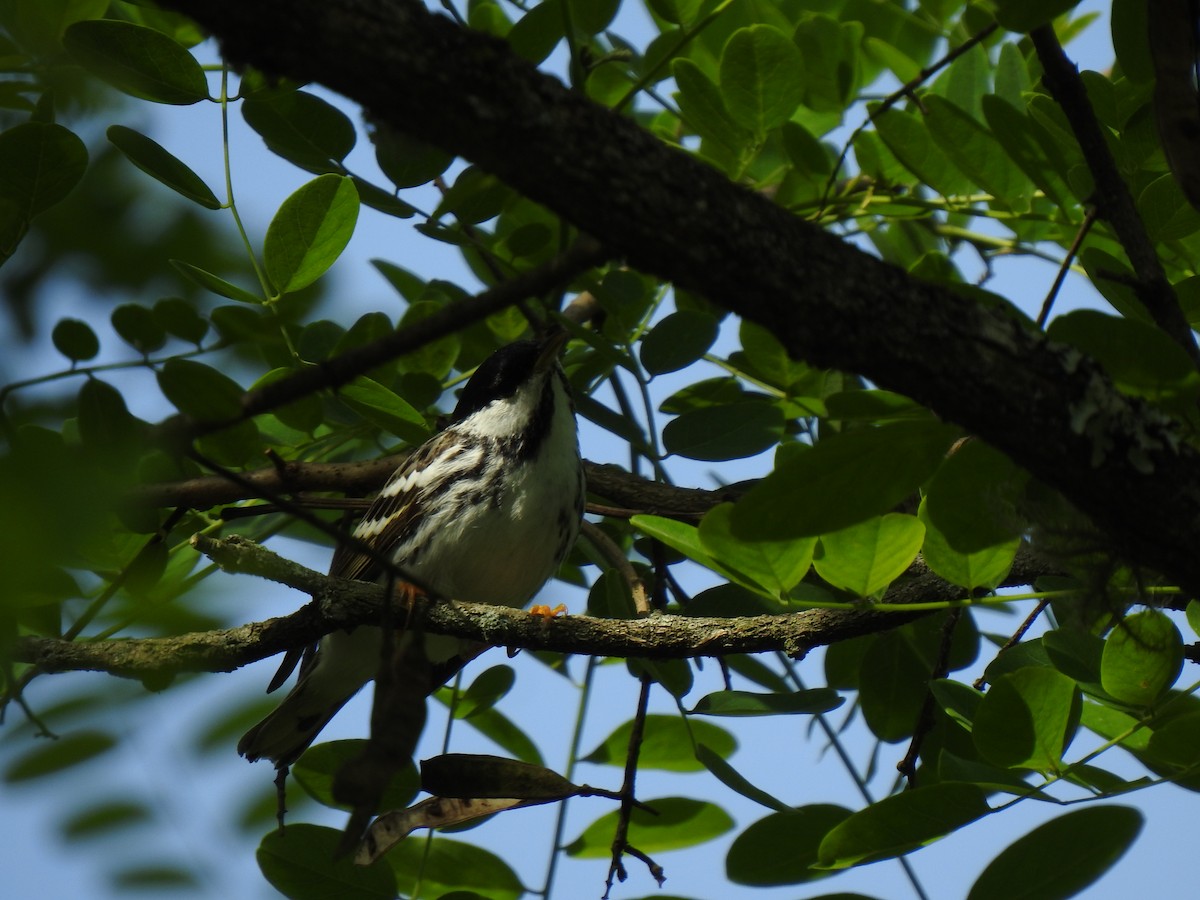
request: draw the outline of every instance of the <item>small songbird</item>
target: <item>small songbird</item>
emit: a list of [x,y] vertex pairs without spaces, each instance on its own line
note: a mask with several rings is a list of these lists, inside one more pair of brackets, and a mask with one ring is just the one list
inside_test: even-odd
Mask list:
[[[555,572],[578,536],[585,498],[585,481],[578,448],[575,414],[567,380],[557,357],[567,338],[561,333],[541,341],[524,340],[500,348],[481,364],[463,390],[448,427],[424,443],[398,467],[353,532],[437,598],[517,606],[526,604]],[[275,710],[242,737],[237,750],[250,761],[269,757],[279,769],[294,763],[334,714],[379,671],[383,634],[379,627],[364,626],[327,635],[302,665],[298,683]],[[366,554],[345,543],[335,550],[330,575],[367,581],[386,581],[381,565]],[[423,650],[430,665],[452,674],[455,656],[473,644],[426,635]],[[274,690],[296,664],[286,662],[268,690]]]

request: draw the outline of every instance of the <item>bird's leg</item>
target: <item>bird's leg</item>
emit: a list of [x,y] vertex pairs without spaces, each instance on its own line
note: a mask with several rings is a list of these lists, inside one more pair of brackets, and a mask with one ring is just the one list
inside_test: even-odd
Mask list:
[[548,605],[540,604],[533,605],[529,610],[530,615],[541,617],[545,619],[550,619],[567,615],[567,607],[561,603],[552,608]]

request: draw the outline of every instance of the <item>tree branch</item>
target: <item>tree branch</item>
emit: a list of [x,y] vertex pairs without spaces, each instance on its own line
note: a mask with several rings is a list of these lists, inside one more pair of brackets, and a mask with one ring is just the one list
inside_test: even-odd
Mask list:
[[165,5],[192,16],[219,36],[230,59],[297,80],[319,82],[364,105],[378,120],[471,160],[580,227],[637,267],[699,293],[773,332],[793,356],[816,365],[858,372],[883,387],[905,394],[984,439],[1064,494],[1112,538],[1116,551],[1164,573],[1190,591],[1200,593],[1200,558],[1191,536],[1200,532],[1200,454],[1181,440],[1168,418],[1116,390],[1098,366],[1077,352],[1050,343],[1012,318],[937,285],[924,283],[773,205],[697,159],[666,145],[630,119],[598,105],[517,57],[503,41],[462,28],[411,0],[258,0],[166,0]]
[[[656,615],[632,621],[578,616],[548,619],[514,609],[483,604],[438,602],[396,610],[396,618],[429,632],[465,638],[496,646],[615,657],[684,658],[780,650],[797,657],[815,647],[889,629],[926,613],[922,611],[816,609],[787,614],[727,618]],[[22,637],[14,643],[12,658],[47,672],[94,670],[158,683],[180,672],[226,672],[290,649],[307,646],[334,630],[379,622],[385,591],[381,585],[329,577],[287,560],[240,536],[217,541],[197,534],[194,544],[226,571],[258,575],[307,593],[315,600],[290,615],[228,629],[161,638],[64,641],[52,638]],[[888,605],[962,600],[962,589],[944,582],[919,563],[884,596]],[[1019,553],[1005,586],[1028,584],[1049,569],[1026,552]]]
[[1043,81],[1063,111],[1087,162],[1095,184],[1095,203],[1102,216],[1113,228],[1138,277],[1134,286],[1139,298],[1159,327],[1187,352],[1196,367],[1200,370],[1200,350],[1146,230],[1132,195],[1121,174],[1088,98],[1086,88],[1076,67],[1065,54],[1052,25],[1047,24],[1031,30],[1030,35],[1043,69]]
[[[327,463],[292,460],[242,473],[242,477],[262,493],[252,493],[220,475],[200,476],[179,481],[154,483],[136,486],[129,494],[129,502],[134,506],[207,508],[260,497],[264,494],[288,494],[306,491],[326,491],[350,494],[364,494],[379,490],[400,463],[400,454],[366,461]],[[737,485],[711,490],[659,484],[629,473],[615,465],[585,462],[588,491],[626,507],[653,514],[702,514],[721,502],[735,500],[741,493]]]

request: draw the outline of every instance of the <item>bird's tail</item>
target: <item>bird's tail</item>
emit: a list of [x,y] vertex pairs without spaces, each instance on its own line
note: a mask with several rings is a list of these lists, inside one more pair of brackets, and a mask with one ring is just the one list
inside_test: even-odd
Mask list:
[[312,664],[304,668],[296,685],[275,710],[248,731],[239,741],[238,752],[252,762],[262,758],[270,759],[280,768],[291,765],[302,754],[328,722],[377,672],[382,635],[378,628],[361,627],[349,632],[336,632],[323,639]]

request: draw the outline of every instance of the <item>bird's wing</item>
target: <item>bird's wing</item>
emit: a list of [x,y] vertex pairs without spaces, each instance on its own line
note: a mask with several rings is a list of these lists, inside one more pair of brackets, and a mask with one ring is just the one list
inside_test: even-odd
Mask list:
[[[450,431],[445,431],[423,444],[398,467],[355,528],[352,534],[387,559],[395,559],[394,549],[403,544],[419,523],[428,502],[438,494],[439,476],[431,471],[435,462],[440,462],[455,439]],[[337,546],[331,563],[330,574],[337,577],[374,582],[384,571],[378,557],[362,551],[349,542],[342,542]],[[403,568],[403,559],[395,561]]]

